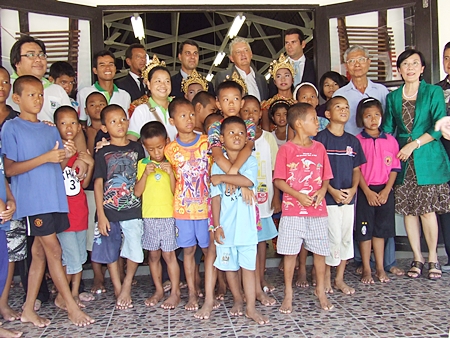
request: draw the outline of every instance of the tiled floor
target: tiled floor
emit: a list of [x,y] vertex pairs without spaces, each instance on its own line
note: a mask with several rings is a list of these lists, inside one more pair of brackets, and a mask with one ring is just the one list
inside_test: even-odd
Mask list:
[[[183,290],[182,303],[175,311],[166,311],[160,308],[146,308],[143,302],[152,290],[150,276],[137,276],[138,285],[133,288],[134,308],[123,311],[115,310],[110,284],[107,284],[108,292],[87,305],[86,311],[96,319],[96,323],[86,328],[77,328],[68,321],[66,314],[51,304],[44,304],[38,314],[51,318],[52,324],[43,330],[16,322],[3,324],[5,328],[12,328],[23,331],[25,337],[169,337],[348,337],[449,337],[450,274],[444,274],[440,281],[430,281],[424,277],[414,280],[403,277],[392,277],[392,281],[387,284],[362,285],[354,272],[354,267],[349,265],[346,277],[350,285],[355,286],[357,293],[350,297],[337,292],[330,296],[335,307],[332,311],[326,312],[319,309],[311,287],[306,289],[296,288],[294,305],[296,310],[288,316],[277,312],[283,296],[283,277],[275,267],[267,270],[268,280],[278,287],[272,295],[277,301],[276,306],[266,308],[259,306],[260,310],[270,318],[270,325],[260,326],[243,317],[235,318],[230,316],[231,300],[230,293],[218,310],[214,311],[211,319],[203,321],[195,319],[192,313],[186,312],[183,307],[187,299],[187,291]],[[21,306],[22,294],[21,289],[17,287],[12,290],[11,299],[12,306],[17,309]],[[409,260],[402,259],[398,261],[402,268],[407,268]],[[86,280],[88,288],[93,281]]]

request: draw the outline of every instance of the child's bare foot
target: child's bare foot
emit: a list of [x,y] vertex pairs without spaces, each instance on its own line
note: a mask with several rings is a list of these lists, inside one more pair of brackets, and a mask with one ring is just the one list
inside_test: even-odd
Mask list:
[[200,319],[209,319],[211,315],[212,310],[217,309],[219,306],[220,308],[220,303],[216,300],[214,298],[213,302],[208,302],[210,301],[204,303],[201,309],[197,311],[194,315],[195,318]]
[[21,337],[23,333],[23,332],[15,330],[10,330],[2,328],[0,328],[0,337],[10,338]]
[[317,284],[316,273],[315,267],[313,265],[311,272],[311,283],[314,288]]
[[379,280],[382,283],[386,283],[390,281],[390,280],[385,271],[384,270],[382,271],[377,271],[375,275]]
[[202,292],[200,287],[198,288],[196,288],[196,292],[198,297],[200,298],[204,298],[204,296],[203,292]]
[[259,324],[262,325],[269,323],[269,319],[265,316],[264,316],[259,312],[255,310],[251,311],[247,310],[245,314],[246,317],[252,319]]
[[0,313],[6,321],[12,321],[19,320],[21,316],[21,313],[14,310],[7,304],[4,307],[0,308]]
[[172,292],[170,296],[162,303],[161,308],[168,310],[171,309],[175,309],[179,304],[181,300],[180,295],[173,292]]
[[314,294],[317,298],[318,297],[320,304],[320,306],[322,309],[327,311],[332,309],[334,307],[329,300],[326,295],[325,292],[319,293],[315,289]]
[[306,273],[299,270],[298,277],[296,282],[296,286],[298,287],[305,288],[309,287],[309,284],[307,280]]
[[355,289],[349,286],[343,281],[335,281],[335,287],[343,292],[344,294],[348,295],[352,295],[355,293]]
[[279,311],[284,314],[288,314],[292,313],[293,308],[292,305],[292,295],[285,295],[285,297],[283,301],[281,307],[280,305]]
[[83,292],[79,294],[79,297],[80,301],[85,302],[89,302],[95,300],[95,298],[92,294],[85,292]]
[[233,306],[230,311],[230,314],[233,316],[242,316],[244,314],[243,309],[243,302],[234,302]]
[[328,278],[325,279],[324,292],[327,294],[333,294],[334,292],[332,287],[331,282]]
[[80,308],[85,308],[86,306],[81,302],[79,297],[74,297],[74,299],[76,303],[79,307]]
[[185,310],[190,311],[197,311],[199,307],[198,302],[198,297],[196,292],[192,293],[190,293],[189,296],[188,302],[185,306]]
[[49,325],[52,322],[48,319],[43,317],[38,316],[36,312],[32,311],[29,312],[25,310],[22,313],[21,318],[21,322],[26,323],[31,323],[36,326],[42,328]]
[[65,311],[67,311],[66,303],[65,302],[62,296],[58,292],[58,294],[55,299],[54,304],[59,308]]
[[170,280],[166,281],[163,284],[163,291],[165,292],[169,292],[171,290],[172,286]]
[[283,258],[281,258],[278,268],[282,273],[284,270],[284,262]]
[[269,296],[264,292],[260,292],[256,294],[256,298],[262,305],[267,306],[272,306],[276,304],[276,300],[273,298]]
[[397,276],[403,276],[405,273],[405,271],[395,266],[394,266],[388,271],[391,273]]
[[145,300],[145,304],[146,306],[151,307],[155,306],[163,299],[164,295],[163,293],[155,292],[154,294]]
[[216,294],[215,296],[217,300],[224,300],[224,296],[226,295],[227,291],[226,283],[223,283],[219,282],[216,290]]
[[122,310],[124,309],[128,309],[133,307],[131,295],[131,287],[129,288],[125,287],[125,283],[123,286],[122,284],[122,289],[116,301],[116,309]]
[[261,283],[262,288],[264,291],[265,292],[271,292],[275,290],[275,286],[269,283],[265,280],[262,280]]
[[91,293],[98,294],[105,293],[106,291],[106,287],[105,289],[104,283],[103,281],[97,280],[94,279],[94,282],[92,287],[91,288]]
[[372,271],[370,269],[367,271],[363,269],[362,277],[361,278],[361,282],[364,284],[374,284],[374,281],[372,277]]
[[355,271],[356,274],[358,275],[362,275],[363,271],[363,269],[362,265],[361,265],[357,267]]
[[79,326],[87,326],[95,322],[95,320],[85,313],[78,308],[76,308],[73,312],[69,312],[68,316],[74,325]]

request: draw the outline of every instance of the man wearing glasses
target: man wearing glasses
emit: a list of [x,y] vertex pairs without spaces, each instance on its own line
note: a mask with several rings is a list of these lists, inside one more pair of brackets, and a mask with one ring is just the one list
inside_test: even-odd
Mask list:
[[[52,83],[43,76],[47,70],[47,58],[45,46],[42,41],[29,36],[22,36],[13,46],[10,53],[10,62],[14,72],[11,78],[11,85],[19,76],[26,75],[31,75],[41,80],[44,88],[44,101],[42,109],[37,118],[42,121],[49,121],[53,122],[53,115],[55,110],[62,105],[67,105],[71,106],[71,102],[65,90],[60,86]],[[18,107],[12,100],[12,95],[10,95],[7,102],[14,110],[19,111]]]

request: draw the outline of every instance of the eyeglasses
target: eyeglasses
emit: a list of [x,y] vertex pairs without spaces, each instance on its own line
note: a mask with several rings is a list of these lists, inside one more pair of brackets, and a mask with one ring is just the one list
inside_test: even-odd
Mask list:
[[401,68],[417,68],[422,66],[421,62],[418,61],[408,62],[405,61],[400,64]]
[[26,57],[33,60],[37,58],[42,59],[47,59],[47,54],[46,54],[42,52],[37,54],[33,52],[28,52],[30,53],[27,53],[19,56],[24,57]]
[[359,64],[363,64],[367,62],[368,58],[366,57],[360,57],[358,58],[350,59],[345,62],[349,65],[353,65],[357,63],[355,62],[361,63]]

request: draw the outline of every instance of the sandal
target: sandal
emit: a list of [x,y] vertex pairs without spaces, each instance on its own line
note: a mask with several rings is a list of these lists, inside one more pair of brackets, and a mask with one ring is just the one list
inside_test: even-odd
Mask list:
[[423,263],[419,261],[414,261],[411,263],[411,267],[410,269],[407,273],[407,276],[414,279],[418,278],[421,276],[424,263]]
[[[441,278],[442,277],[442,273],[441,266],[439,262],[429,262],[428,265],[428,269],[429,269],[427,277],[431,280],[437,280]],[[433,270],[435,271],[430,271]]]

